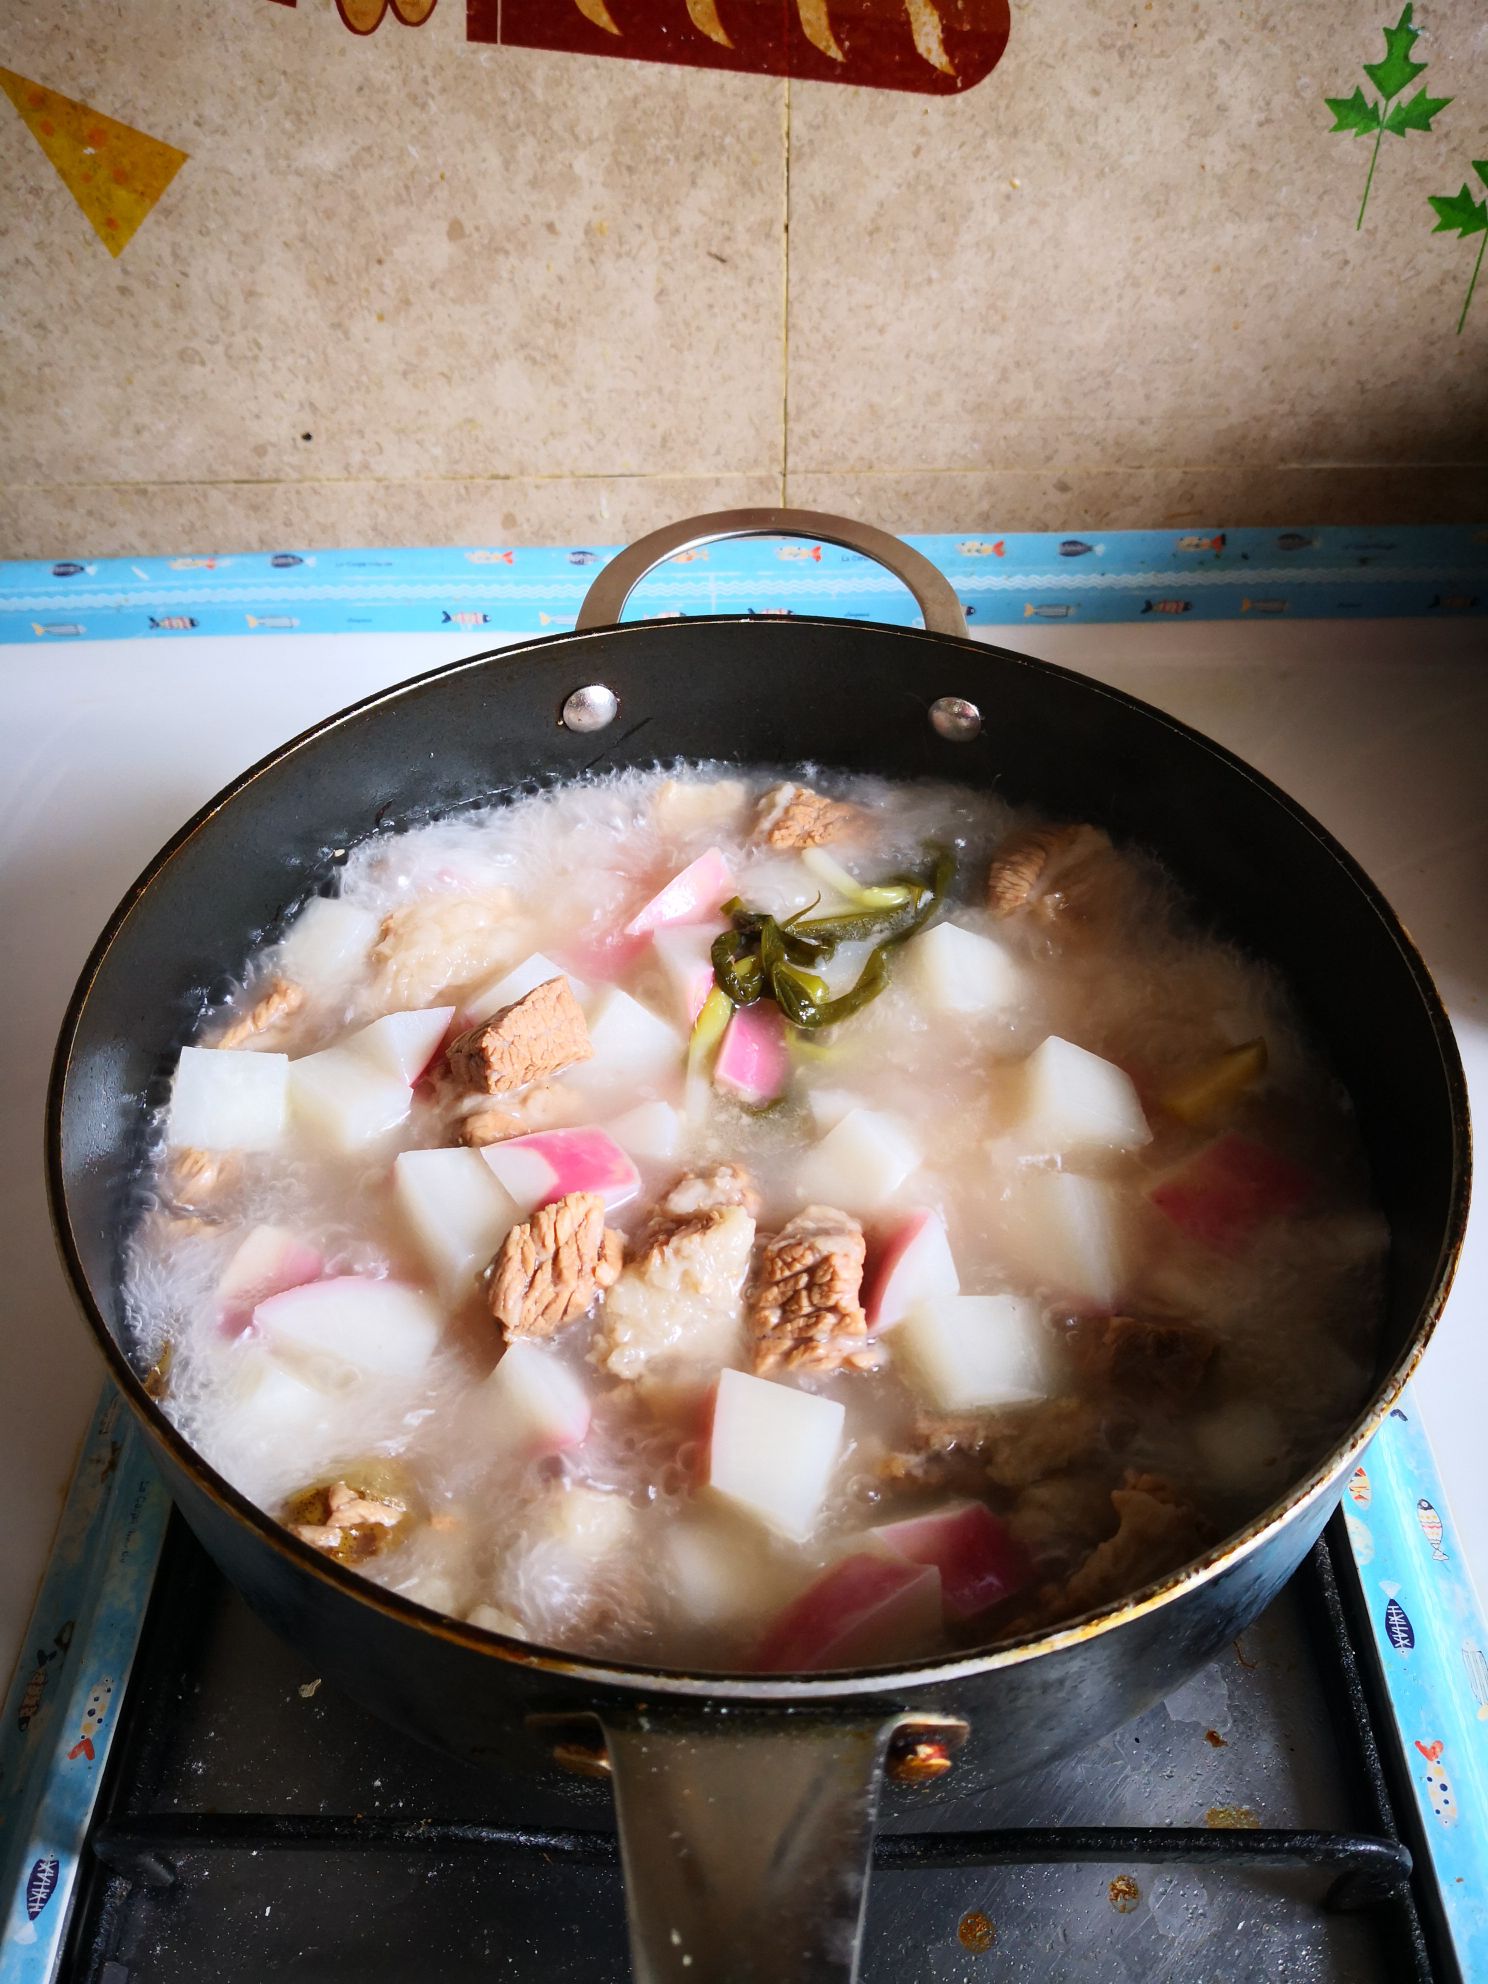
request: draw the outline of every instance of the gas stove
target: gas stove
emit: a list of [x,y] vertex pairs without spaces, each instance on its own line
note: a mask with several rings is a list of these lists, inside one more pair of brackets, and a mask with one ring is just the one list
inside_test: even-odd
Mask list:
[[[629,1974],[615,1839],[603,1785],[500,1775],[453,1762],[388,1728],[321,1679],[253,1617],[174,1517],[84,1850],[59,1975],[70,1984],[255,1984],[285,1974],[304,1984],[510,1979],[535,1984],[622,1984]],[[1391,1780],[1396,1747],[1340,1516],[1296,1578],[1254,1628],[1179,1692],[1082,1754],[924,1820],[912,1788],[888,1787],[869,1896],[864,1984],[926,1980],[1234,1984],[1304,1978],[1318,1984],[1410,1984],[1461,1977],[1437,1909],[1407,1786]]]

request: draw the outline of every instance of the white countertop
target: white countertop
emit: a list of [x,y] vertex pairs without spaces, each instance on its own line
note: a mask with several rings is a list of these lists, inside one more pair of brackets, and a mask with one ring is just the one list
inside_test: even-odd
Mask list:
[[[5,931],[5,1032],[0,1099],[0,1204],[4,1209],[5,1301],[0,1313],[0,1672],[8,1671],[23,1632],[101,1368],[76,1315],[49,1237],[41,1163],[43,1091],[55,1033],[78,967],[123,890],[175,828],[234,774],[298,730],[372,690],[473,651],[468,635],[402,634],[79,643],[68,648],[0,647],[6,721],[0,743],[0,930]],[[1385,890],[1420,945],[1454,1016],[1480,1121],[1488,1122],[1488,636],[1484,623],[1314,621],[1018,628],[1008,643],[1092,674],[1166,708],[1226,744],[1288,789],[1347,845]],[[1453,1297],[1416,1385],[1479,1593],[1488,1592],[1488,1471],[1480,1461],[1488,1386],[1488,1194],[1480,1193]]]

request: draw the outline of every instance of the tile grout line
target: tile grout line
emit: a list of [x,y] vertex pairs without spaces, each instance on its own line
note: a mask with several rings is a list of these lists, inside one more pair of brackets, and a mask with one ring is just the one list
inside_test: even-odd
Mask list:
[[781,346],[782,368],[780,472],[780,507],[788,507],[790,360],[790,226],[791,214],[790,191],[791,156],[791,80],[788,74],[784,80],[783,103],[782,266],[782,327]]

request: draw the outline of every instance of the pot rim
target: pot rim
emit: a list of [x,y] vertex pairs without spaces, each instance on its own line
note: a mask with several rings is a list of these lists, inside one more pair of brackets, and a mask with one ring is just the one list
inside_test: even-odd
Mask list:
[[1319,843],[1365,898],[1403,956],[1432,1025],[1449,1099],[1453,1146],[1450,1190],[1432,1282],[1415,1326],[1391,1367],[1343,1435],[1308,1472],[1248,1523],[1189,1564],[1143,1586],[1115,1605],[1096,1609],[1058,1627],[950,1658],[934,1656],[902,1666],[766,1676],[734,1672],[703,1674],[633,1662],[589,1660],[496,1633],[435,1611],[356,1574],[293,1536],[221,1476],[179,1432],[159,1404],[150,1398],[92,1295],[73,1231],[61,1156],[63,1104],[75,1041],[94,984],[137,904],[167,875],[177,855],[247,788],[338,728],[447,677],[535,653],[555,661],[596,641],[688,638],[696,626],[734,625],[756,629],[755,639],[777,639],[787,627],[844,627],[831,616],[799,615],[786,622],[728,613],[540,636],[457,660],[384,688],[322,719],[285,742],[229,782],[170,838],[126,891],[91,949],[67,1004],[50,1072],[45,1117],[45,1172],[53,1232],[73,1295],[128,1406],[196,1488],[303,1573],[402,1624],[512,1665],[599,1687],[747,1705],[813,1704],[956,1681],[1006,1668],[1100,1637],[1213,1580],[1326,1494],[1371,1439],[1420,1362],[1449,1294],[1464,1238],[1471,1177],[1471,1136],[1465,1073],[1445,1005],[1419,951],[1380,889],[1335,837],[1274,782],[1203,733],[1141,699],[1052,662],[973,638],[877,623],[853,623],[864,632],[887,633],[932,652],[949,649],[1056,676],[1151,720],[1246,779]]

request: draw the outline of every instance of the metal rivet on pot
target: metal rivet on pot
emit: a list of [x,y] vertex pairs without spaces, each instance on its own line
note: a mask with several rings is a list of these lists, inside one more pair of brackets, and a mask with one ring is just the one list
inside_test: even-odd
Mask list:
[[603,684],[590,684],[577,689],[568,696],[562,707],[562,724],[570,730],[581,733],[593,733],[605,728],[614,720],[619,708],[618,698],[608,686]]
[[933,727],[941,737],[954,742],[969,742],[979,734],[983,720],[980,710],[973,702],[957,696],[942,696],[934,701],[930,708],[930,719]]
[[935,1782],[953,1768],[953,1762],[944,1743],[936,1740],[922,1740],[892,1752],[887,1763],[887,1774],[894,1782],[909,1785],[925,1785]]
[[969,1734],[969,1725],[959,1718],[923,1714],[905,1716],[890,1741],[885,1773],[896,1783],[913,1786],[924,1786],[934,1783],[953,1768],[953,1752],[963,1745]]

